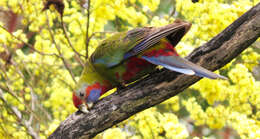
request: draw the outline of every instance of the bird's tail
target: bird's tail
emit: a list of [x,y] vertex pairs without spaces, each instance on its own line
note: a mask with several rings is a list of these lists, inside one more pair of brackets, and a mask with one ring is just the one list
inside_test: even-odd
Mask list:
[[154,57],[142,56],[142,58],[153,64],[160,65],[170,70],[178,72],[189,75],[195,75],[212,79],[227,79],[226,77],[219,75],[208,70],[189,61],[181,57],[177,56],[162,56]]

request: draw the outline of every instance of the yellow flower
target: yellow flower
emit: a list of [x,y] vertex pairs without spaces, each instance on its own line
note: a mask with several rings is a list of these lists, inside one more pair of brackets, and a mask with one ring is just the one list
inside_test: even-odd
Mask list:
[[122,130],[121,132],[121,129],[117,128],[113,128],[106,130],[104,133],[103,138],[106,139],[125,139],[126,137],[126,132],[125,134]]

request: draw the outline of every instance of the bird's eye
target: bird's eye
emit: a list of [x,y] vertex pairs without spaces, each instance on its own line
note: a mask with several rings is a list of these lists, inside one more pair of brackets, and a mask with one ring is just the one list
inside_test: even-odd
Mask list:
[[86,85],[84,83],[76,92],[78,97],[80,97],[82,100],[86,95],[86,91],[85,93],[86,89]]
[[80,92],[80,97],[84,97],[84,93],[82,92]]

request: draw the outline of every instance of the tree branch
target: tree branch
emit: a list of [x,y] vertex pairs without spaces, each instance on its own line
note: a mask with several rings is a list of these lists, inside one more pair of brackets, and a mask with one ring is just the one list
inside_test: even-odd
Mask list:
[[[154,74],[120,91],[106,97],[98,102],[88,114],[84,114],[80,112],[77,112],[71,115],[64,121],[60,125],[48,139],[58,138],[56,139],[79,138],[90,138],[105,130],[137,113],[162,102],[178,94],[193,84],[201,79],[201,78],[193,76],[189,76],[172,72],[168,70],[162,70]],[[191,61],[208,69],[213,70],[219,69],[236,57],[244,50],[250,46],[260,35],[260,3],[259,3],[243,15],[211,40],[202,46],[194,50],[187,58]]]
[[55,46],[57,51],[58,51],[59,56],[61,59],[65,67],[71,76],[72,80],[73,78],[74,83],[76,83],[76,80],[73,72],[72,71],[71,67],[65,59],[62,52],[61,53],[61,48],[56,42],[54,36],[54,34],[53,34],[50,26],[48,16],[46,11],[47,23],[47,25],[52,41]]
[[85,43],[86,47],[85,45],[86,49],[85,47],[86,51],[86,56],[85,56],[87,60],[89,54],[88,53],[89,41],[90,43],[89,31],[90,17],[90,5],[91,7],[90,3],[91,5],[91,0],[87,0],[87,18],[86,33],[86,45]]
[[67,32],[63,18],[63,16],[61,16],[61,26],[63,27],[61,27],[65,36],[65,37],[68,42],[70,47],[76,55],[77,58],[79,63],[82,67],[84,67],[84,63],[81,59],[81,56],[84,57],[86,56],[82,55],[78,52],[76,50],[73,46],[71,42],[67,33]]
[[26,129],[29,135],[34,139],[40,139],[40,138],[37,132],[36,133],[30,122],[25,120],[23,117],[22,112],[18,110],[18,108],[14,106],[10,106],[8,105],[8,101],[4,98],[4,94],[1,88],[0,90],[0,100],[1,100],[6,104],[9,109],[10,107],[11,112],[15,115],[18,120],[16,121],[19,121]]

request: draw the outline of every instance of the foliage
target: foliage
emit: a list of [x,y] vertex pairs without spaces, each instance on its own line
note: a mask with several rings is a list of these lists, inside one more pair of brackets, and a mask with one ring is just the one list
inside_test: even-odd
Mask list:
[[[85,61],[86,47],[86,33],[88,29],[90,39],[88,49],[90,53],[94,51],[98,43],[112,32],[126,30],[139,26],[159,26],[168,24],[179,18],[192,22],[192,28],[179,44],[177,48],[178,52],[184,56],[216,35],[259,1],[255,0],[201,0],[197,3],[192,3],[191,0],[161,1],[157,0],[92,0],[90,5],[87,5],[87,0],[76,0],[64,1],[65,6],[63,19],[68,38],[64,34],[59,13],[51,5],[50,10],[42,11],[44,4],[41,0],[0,0],[0,7],[1,11],[0,46],[0,106],[1,110],[0,117],[0,138],[40,137],[45,138],[53,132],[62,120],[76,110],[71,102],[71,93],[75,85],[74,79],[78,80],[82,67],[80,61]],[[260,81],[255,79],[253,69],[259,65],[260,55],[260,47],[252,46],[236,59],[219,71],[223,75],[228,76],[230,80],[226,81],[203,79],[178,96],[174,97],[159,105],[141,112],[120,124],[101,133],[95,138],[131,138],[135,139],[142,138],[186,138],[190,136],[195,138],[208,137],[215,137],[220,138],[227,136],[246,138],[260,138],[260,93]],[[88,7],[90,13],[89,26],[87,29],[87,17]]]

